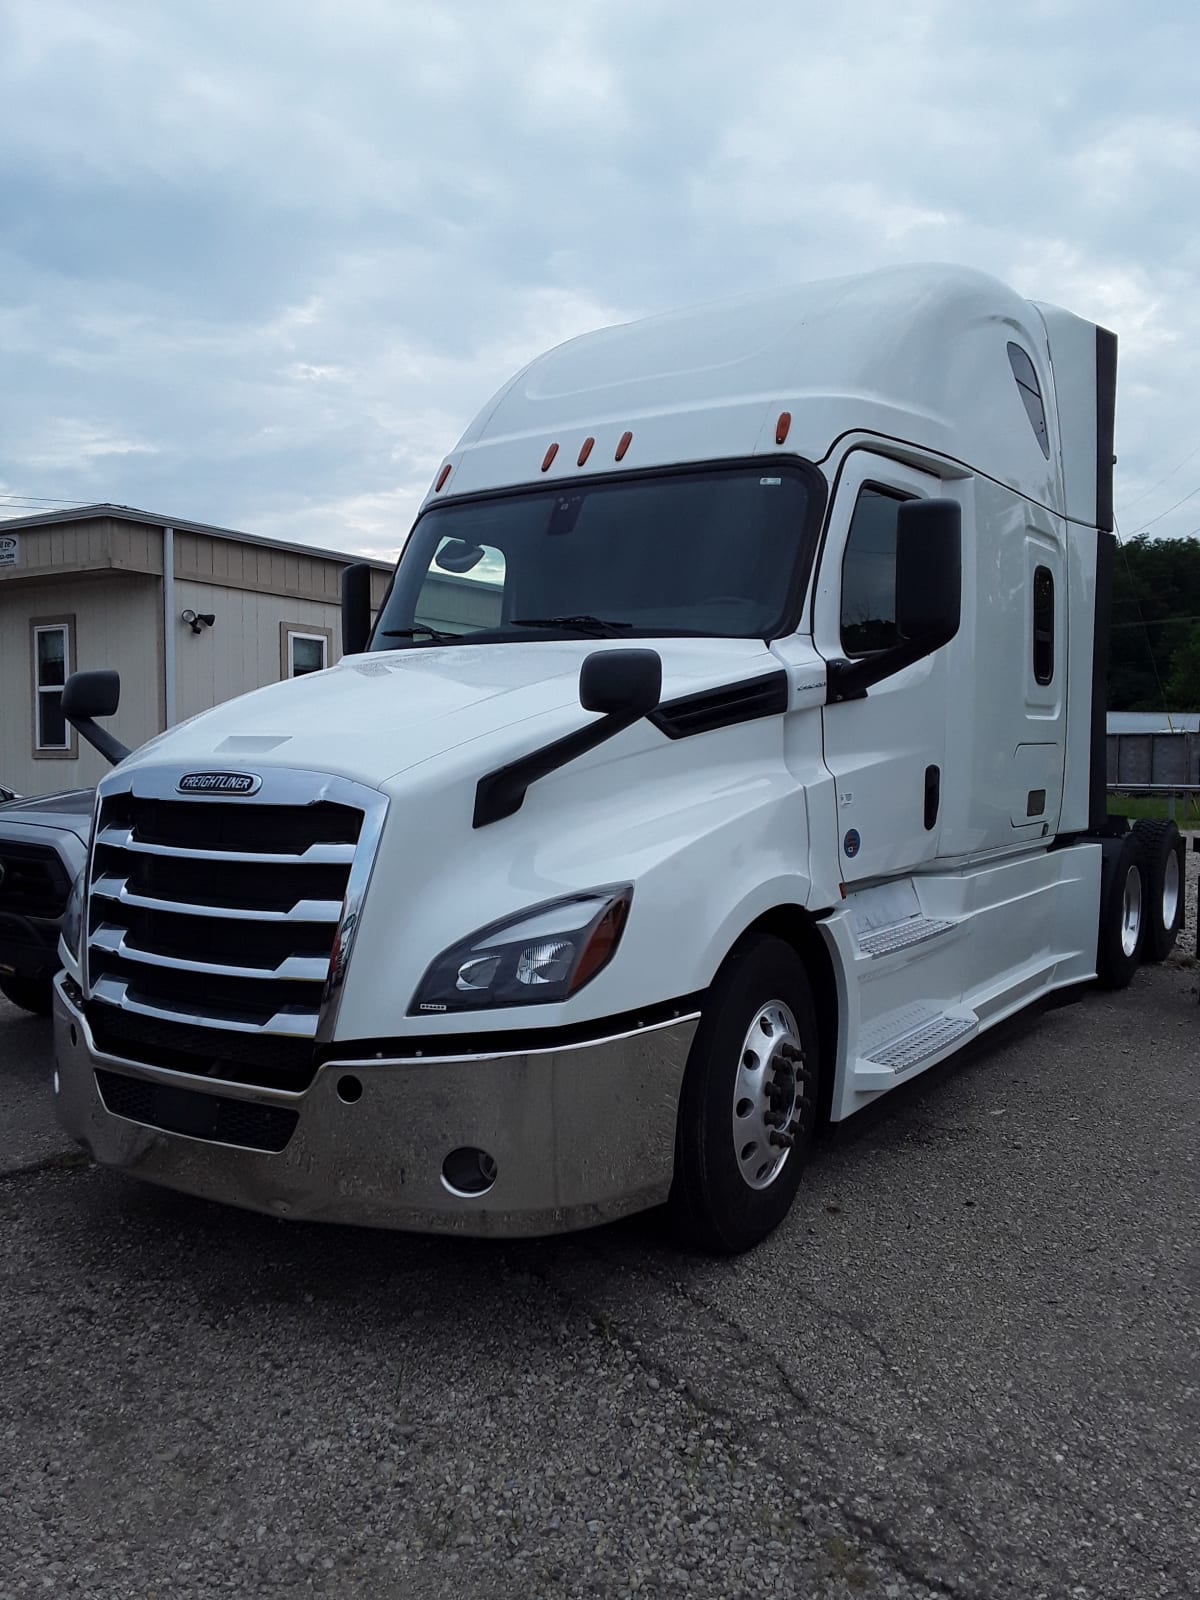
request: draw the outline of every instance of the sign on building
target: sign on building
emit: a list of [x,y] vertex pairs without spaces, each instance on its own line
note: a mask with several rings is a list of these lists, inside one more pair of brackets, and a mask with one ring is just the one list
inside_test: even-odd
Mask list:
[[0,534],[0,567],[17,565],[19,556],[19,538],[16,534],[8,535]]

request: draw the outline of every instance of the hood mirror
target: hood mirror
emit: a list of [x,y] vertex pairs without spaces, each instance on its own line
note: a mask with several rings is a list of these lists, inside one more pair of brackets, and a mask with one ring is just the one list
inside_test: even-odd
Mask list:
[[486,556],[483,547],[460,539],[449,539],[434,556],[434,564],[442,570],[454,574],[465,574],[474,568]]

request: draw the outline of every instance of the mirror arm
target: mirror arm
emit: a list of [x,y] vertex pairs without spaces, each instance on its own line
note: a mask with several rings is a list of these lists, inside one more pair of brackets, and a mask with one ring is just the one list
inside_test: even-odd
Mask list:
[[532,783],[574,760],[636,723],[646,713],[632,710],[610,713],[574,732],[488,773],[478,781],[472,826],[477,829],[515,814],[521,807],[528,788]]
[[130,753],[129,749],[91,718],[67,715],[67,719],[80,735],[97,750],[110,764],[115,765],[124,760]]
[[930,655],[946,641],[907,641],[893,647],[856,660],[834,659],[827,663],[827,705],[865,698],[869,688]]

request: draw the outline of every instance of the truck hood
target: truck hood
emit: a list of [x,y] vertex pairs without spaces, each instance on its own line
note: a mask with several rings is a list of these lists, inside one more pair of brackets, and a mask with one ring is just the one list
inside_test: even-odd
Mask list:
[[12,836],[10,825],[21,828],[28,826],[55,828],[73,833],[82,840],[86,841],[90,833],[94,801],[94,789],[77,789],[48,796],[21,798],[0,805],[0,835],[7,833]]
[[437,756],[479,740],[481,763],[513,742],[505,735],[519,723],[543,722],[530,736],[553,738],[586,720],[578,701],[578,676],[584,658],[598,650],[635,646],[656,649],[663,661],[663,700],[778,670],[779,663],[758,639],[664,639],[551,641],[430,647],[349,656],[332,669],[266,687],[212,709],[147,742],[121,764],[122,772],[162,762],[220,766],[261,765],[327,772],[377,786]]

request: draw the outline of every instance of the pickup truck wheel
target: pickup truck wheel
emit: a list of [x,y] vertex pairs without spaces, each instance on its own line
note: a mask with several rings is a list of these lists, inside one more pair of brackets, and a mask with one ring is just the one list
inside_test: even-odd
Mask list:
[[1146,869],[1141,839],[1131,830],[1113,843],[1112,852],[1106,863],[1101,900],[1097,950],[1097,976],[1102,987],[1115,990],[1127,987],[1136,972],[1142,953],[1146,928]]
[[52,1010],[52,981],[47,978],[27,978],[0,975],[0,992],[14,1004],[30,1012],[40,1015],[50,1015]]
[[711,986],[685,1071],[677,1131],[675,1173],[669,1204],[675,1228],[687,1242],[718,1253],[736,1254],[760,1242],[787,1215],[800,1181],[812,1135],[817,1100],[818,1038],[815,1012],[805,966],[792,947],[774,936],[760,935],[729,957]]
[[1147,904],[1145,910],[1145,934],[1141,960],[1156,963],[1165,959],[1173,947],[1183,921],[1186,872],[1185,843],[1175,823],[1170,821],[1143,821],[1135,823],[1133,831],[1141,843],[1145,864]]

